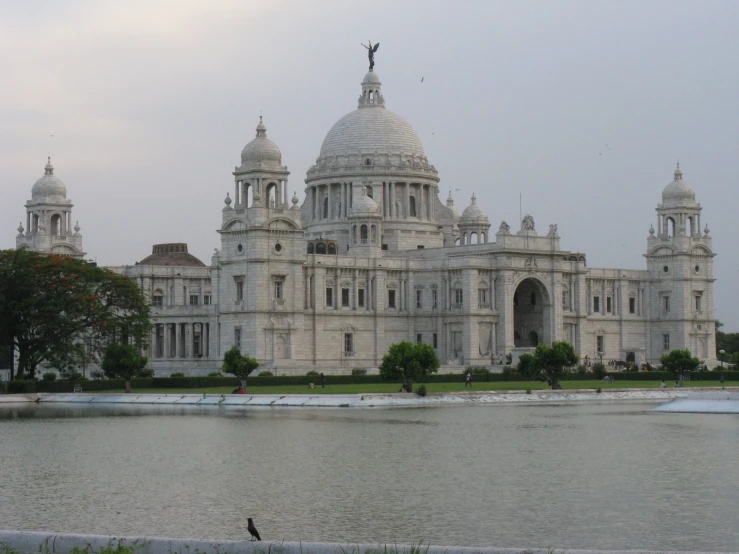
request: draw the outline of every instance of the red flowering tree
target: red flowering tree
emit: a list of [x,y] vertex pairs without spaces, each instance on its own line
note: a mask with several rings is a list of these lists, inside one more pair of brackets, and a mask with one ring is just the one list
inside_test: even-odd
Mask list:
[[[93,357],[97,361],[105,346],[111,342],[132,343],[143,349],[146,345],[151,326],[148,303],[136,283],[128,278],[99,267],[94,263],[62,256],[41,254],[24,250],[1,250],[0,255],[0,344],[18,352],[18,374],[33,377],[38,365],[44,361],[59,367],[83,363],[79,356]],[[11,380],[16,374],[11,364]]]

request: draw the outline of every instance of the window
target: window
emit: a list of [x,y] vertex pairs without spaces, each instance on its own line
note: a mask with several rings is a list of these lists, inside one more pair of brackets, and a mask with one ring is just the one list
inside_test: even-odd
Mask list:
[[608,313],[612,313],[612,307],[613,309],[612,302],[612,297],[608,296],[606,298],[606,312]]
[[604,352],[604,336],[602,335],[598,335],[597,338],[597,352],[601,354]]
[[668,295],[664,295],[663,298],[663,311],[665,312],[669,312],[670,310],[670,296]]
[[158,307],[164,306],[163,305],[163,295],[159,294],[155,294],[152,298],[152,305]]
[[203,297],[203,304],[206,305],[211,305],[212,302],[211,301],[212,299],[210,294],[205,294]]
[[345,354],[354,354],[353,334],[351,333],[344,333],[344,348]]
[[434,349],[437,349],[438,347],[437,333],[433,333],[432,338],[432,345]]
[[389,290],[388,293],[388,307],[390,308],[394,308],[396,307],[395,300],[395,290]]
[[416,308],[422,308],[422,291],[420,290],[416,290]]
[[701,312],[701,295],[696,295],[695,298],[695,309],[697,312]]
[[421,344],[423,341],[423,335],[419,333],[419,334],[416,335],[416,340],[417,344]]
[[236,301],[239,302],[243,301],[243,284],[244,284],[242,280],[237,280],[236,283]]
[[667,351],[668,350],[670,349],[670,335],[668,334],[663,334],[663,350]]
[[635,314],[636,312],[636,299],[635,297],[631,297],[630,299],[629,297],[629,313],[631,314]]
[[350,295],[350,290],[347,288],[342,288],[341,292],[342,294],[342,307],[349,307]]
[[409,212],[410,217],[417,217],[416,202],[416,200],[414,196],[410,196],[410,214]]
[[274,298],[277,300],[283,300],[283,281],[279,280],[274,281]]
[[454,289],[454,295],[456,307],[462,307],[463,301],[463,290],[461,289]]
[[600,312],[600,297],[598,296],[594,296],[593,301],[593,312],[598,313]]
[[432,291],[432,308],[437,308],[438,306],[438,292],[435,288]]
[[361,307],[365,307],[365,290],[363,289],[359,289],[358,292],[358,306]]
[[194,306],[199,304],[199,295],[195,294],[190,294],[189,299],[189,304]]
[[241,327],[236,327],[234,330],[234,343],[237,347],[241,348],[241,337],[242,331]]
[[327,287],[326,290],[326,306],[330,307],[333,306],[333,288]]
[[567,308],[568,310],[568,292],[566,291],[562,291],[562,308],[566,310]]
[[489,307],[488,296],[488,289],[478,289],[478,293],[479,307],[481,308],[485,308]]

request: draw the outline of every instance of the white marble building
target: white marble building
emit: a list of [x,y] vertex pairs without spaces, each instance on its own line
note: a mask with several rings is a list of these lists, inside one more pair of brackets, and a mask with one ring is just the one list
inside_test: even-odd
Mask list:
[[[715,360],[712,240],[707,227],[701,230],[701,208],[678,166],[657,207],[657,228],[648,230],[645,270],[588,268],[585,253],[562,250],[556,224],[538,234],[533,217],[526,215],[517,231],[503,221],[491,237],[489,219],[473,198],[461,214],[450,196],[444,203],[439,197],[439,176],[412,127],[401,117],[387,110],[379,76],[371,70],[363,79],[357,109],[342,117],[327,134],[315,164],[308,170],[303,205],[295,193],[289,199],[287,168],[282,165],[282,154],[260,120],[255,137],[242,151],[240,165],[235,168],[233,196],[227,194],[222,212],[221,243],[207,266],[189,254],[184,244],[156,245],[152,254],[135,265],[113,268],[137,280],[152,300],[155,324],[150,355],[158,375],[178,371],[199,375],[219,369],[224,352],[235,343],[276,373],[319,371],[344,372],[353,367],[376,367],[391,344],[400,340],[423,341],[436,348],[444,365],[484,364],[543,342],[568,339],[582,357],[656,363],[667,350],[686,347],[712,366]],[[47,251],[56,247],[32,221],[33,231],[18,236],[18,246]],[[34,185],[34,198],[26,207],[44,209],[44,226],[55,226],[48,202],[63,204],[63,195],[38,197]],[[71,240],[66,217],[60,231]]]

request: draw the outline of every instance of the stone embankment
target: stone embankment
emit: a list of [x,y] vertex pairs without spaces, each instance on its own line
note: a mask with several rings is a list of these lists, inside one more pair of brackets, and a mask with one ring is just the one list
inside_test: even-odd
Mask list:
[[712,388],[692,388],[606,389],[599,393],[592,389],[545,391],[481,391],[438,393],[430,393],[425,398],[412,394],[397,393],[389,394],[371,393],[359,394],[288,394],[282,395],[260,394],[255,395],[221,394],[119,394],[81,393],[10,395],[0,396],[0,403],[14,402],[62,403],[79,404],[140,404],[257,407],[301,407],[314,408],[327,407],[338,408],[361,407],[417,407],[466,404],[526,404],[619,401],[667,401],[679,398],[711,397],[721,393],[739,392],[739,387],[729,387],[722,391]]
[[[653,554],[649,551],[626,551],[580,550],[545,548],[524,549],[512,548],[415,545],[353,544],[306,542],[286,542],[226,541],[153,537],[120,537],[100,535],[61,534],[38,532],[0,530],[0,548],[5,547],[10,554],[71,554],[75,548],[92,554],[99,553],[101,549],[111,547],[114,551],[120,546],[133,548],[136,554],[556,554]],[[679,552],[660,551],[660,554],[679,554]]]

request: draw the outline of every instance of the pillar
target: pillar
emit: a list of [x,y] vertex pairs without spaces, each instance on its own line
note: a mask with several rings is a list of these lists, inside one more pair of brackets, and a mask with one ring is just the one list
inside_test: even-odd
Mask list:
[[395,183],[389,183],[390,191],[390,202],[389,200],[390,212],[389,216],[391,219],[395,218],[396,213],[395,200]]
[[326,186],[327,190],[327,199],[328,207],[328,220],[330,221],[334,219],[333,209],[334,210],[331,194],[332,185],[330,183]]
[[169,341],[169,330],[170,326],[169,323],[163,323],[163,342],[164,340],[163,349],[163,358],[170,358]]
[[411,183],[407,182],[404,184],[405,190],[404,213],[404,217],[406,218],[410,217],[410,184]]
[[340,186],[341,199],[339,219],[346,219],[346,183],[341,183]]

